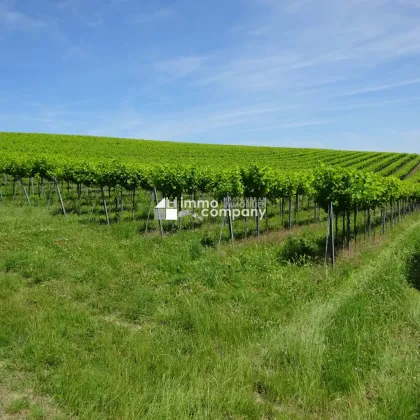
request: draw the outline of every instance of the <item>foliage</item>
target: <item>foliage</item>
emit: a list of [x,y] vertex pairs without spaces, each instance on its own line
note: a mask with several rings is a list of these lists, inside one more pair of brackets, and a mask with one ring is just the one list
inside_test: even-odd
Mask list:
[[332,202],[337,213],[357,209],[372,209],[397,200],[420,200],[420,184],[412,182],[404,182],[392,177],[384,178],[368,172],[362,172],[350,169],[322,165],[313,171],[280,171],[264,166],[254,164],[249,167],[236,167],[232,169],[203,168],[187,165],[143,165],[123,162],[116,160],[98,162],[94,160],[40,156],[32,156],[12,154],[0,156],[0,171],[15,177],[39,177],[51,180],[56,178],[60,181],[71,183],[112,188],[121,187],[131,191],[137,189],[150,190],[155,187],[162,195],[172,199],[179,198],[184,194],[210,193],[219,200],[227,196],[235,197],[250,196],[259,198],[266,197],[274,202],[281,198],[289,198],[295,195],[313,196],[317,204],[327,211],[329,203]]
[[306,265],[311,262],[315,261],[322,256],[323,246],[323,240],[312,236],[305,235],[301,237],[295,236],[288,236],[286,241],[281,250],[278,258],[281,263],[291,263],[300,266]]

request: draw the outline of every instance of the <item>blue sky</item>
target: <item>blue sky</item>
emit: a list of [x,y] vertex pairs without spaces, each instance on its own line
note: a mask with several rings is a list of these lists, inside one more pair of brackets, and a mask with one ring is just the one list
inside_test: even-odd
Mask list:
[[0,0],[0,131],[14,131],[82,134],[212,143],[420,152],[420,0],[231,0],[195,1],[191,0],[157,1],[121,0]]

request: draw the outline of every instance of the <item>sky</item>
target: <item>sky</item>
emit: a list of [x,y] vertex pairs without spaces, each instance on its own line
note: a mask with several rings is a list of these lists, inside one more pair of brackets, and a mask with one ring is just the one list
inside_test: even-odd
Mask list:
[[409,152],[420,154],[420,0],[414,0],[197,0],[0,0],[0,131],[79,134],[210,143]]

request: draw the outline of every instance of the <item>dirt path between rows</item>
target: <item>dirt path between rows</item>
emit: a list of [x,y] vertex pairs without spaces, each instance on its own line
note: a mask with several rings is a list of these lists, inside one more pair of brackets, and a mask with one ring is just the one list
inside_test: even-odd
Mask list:
[[405,180],[413,176],[418,172],[420,171],[420,163],[418,164],[406,175],[405,175],[403,179]]
[[29,377],[23,373],[12,369],[5,363],[0,360],[0,418],[3,420],[19,420],[41,418],[62,420],[72,418],[63,414],[57,406],[56,402],[52,398],[45,395],[37,395],[31,387]]

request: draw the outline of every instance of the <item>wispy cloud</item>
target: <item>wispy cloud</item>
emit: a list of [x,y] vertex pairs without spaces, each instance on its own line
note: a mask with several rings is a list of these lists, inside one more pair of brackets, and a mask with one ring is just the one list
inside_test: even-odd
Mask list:
[[[245,131],[245,127],[250,129],[262,126],[279,119],[278,116],[284,116],[296,109],[294,105],[281,105],[273,104],[269,106],[263,105],[226,107],[222,103],[212,109],[207,108],[201,109],[190,109],[186,111],[171,113],[158,120],[155,117],[146,119],[142,128],[147,138],[157,138],[175,140],[182,140],[189,136],[204,133],[211,133],[221,129],[228,129],[233,128],[242,132]],[[287,122],[291,128],[292,123],[297,128],[298,121]]]
[[118,136],[139,138],[143,138],[145,119],[144,115],[135,111],[132,109],[126,109],[104,117],[99,117],[100,126],[95,127],[88,129],[87,134],[91,135]]
[[291,87],[290,82],[290,77],[294,78],[294,83],[298,82],[297,78],[303,71],[318,67],[325,66],[349,60],[347,54],[341,53],[328,53],[315,56],[304,56],[297,53],[289,53],[264,56],[255,56],[252,58],[243,57],[230,62],[224,70],[220,71],[216,71],[211,74],[200,79],[196,83],[203,86],[214,84],[224,84],[234,88],[250,90],[262,90],[283,87]]
[[91,28],[96,28],[105,24],[105,19],[102,17],[100,17],[95,20],[88,21],[86,25]]
[[164,8],[157,9],[150,12],[139,13],[133,15],[129,17],[130,22],[140,24],[148,24],[155,23],[166,20],[173,17],[175,14],[173,10],[167,7],[162,7]]
[[345,110],[358,110],[362,108],[376,108],[385,107],[389,105],[402,104],[413,102],[412,103],[420,102],[420,96],[412,96],[408,97],[394,98],[374,101],[350,102],[341,103],[327,106],[322,106],[318,108],[314,108],[313,111],[316,112],[335,111],[339,112]]
[[[76,130],[98,134],[144,138],[230,142],[271,141],[294,141],[335,144],[331,140],[338,131],[375,130],[393,124],[391,114],[404,127],[411,125],[416,128],[420,103],[420,78],[418,74],[420,55],[420,10],[417,0],[318,0],[240,0],[232,4],[232,11],[240,5],[240,13],[221,13],[222,0],[210,5],[192,0],[177,2],[140,2],[132,0],[74,0],[38,1],[0,0],[0,41],[9,62],[14,63],[17,53],[9,43],[15,35],[21,57],[33,56],[29,64],[40,71],[45,69],[45,77],[35,86],[19,82],[33,69],[26,69],[23,59],[15,67],[19,73],[1,93],[14,99],[0,102],[0,114],[12,114],[17,127],[35,126],[39,129],[63,131]],[[16,91],[29,96],[32,89],[34,97],[45,91],[46,102],[56,90],[66,99],[74,99],[82,89],[90,103],[57,112],[52,104],[46,109],[22,109],[21,102],[16,100]],[[47,45],[48,53],[41,57],[39,51]],[[349,141],[350,135],[342,134],[342,143]],[[361,133],[359,147],[367,140]],[[10,118],[3,126],[12,127]],[[28,32],[15,34],[17,28]]]
[[416,78],[418,79],[407,80],[386,84],[364,88],[357,90],[341,93],[332,97],[337,98],[353,96],[367,93],[371,93],[386,90],[393,89],[401,87],[420,84],[420,78]]
[[176,77],[176,78],[183,77],[189,74],[197,71],[208,58],[204,56],[187,56],[185,57],[178,57],[164,60],[154,63],[154,67],[160,72],[166,74]]
[[42,19],[36,18],[29,15],[21,12],[11,7],[7,7],[6,3],[0,3],[0,21],[7,27],[15,29],[22,30],[39,29],[46,28],[48,25],[47,21]]
[[302,9],[308,2],[308,0],[294,0],[290,2],[286,5],[288,11],[292,13],[296,13],[302,10]]
[[91,49],[91,45],[85,42],[81,42],[77,44],[69,44],[64,52],[61,57],[61,61],[66,61],[78,58],[78,59],[89,56],[88,55]]
[[56,7],[62,10],[65,10],[70,11],[74,13],[78,12],[79,9],[82,3],[81,0],[60,0],[56,2]]
[[110,6],[112,7],[121,5],[130,1],[132,0],[110,0],[109,5]]
[[[250,25],[235,25],[235,37],[237,48],[226,52],[211,63],[198,80],[191,82],[199,86],[222,85],[226,88],[254,92],[287,89],[299,89],[303,84],[309,88],[320,84],[327,73],[333,79],[351,79],[370,68],[374,68],[403,57],[412,57],[420,54],[420,30],[417,17],[404,6],[399,8],[387,0],[338,2],[331,0],[321,0],[317,3],[304,0],[293,0],[280,3],[272,0],[252,0],[259,10],[254,21],[254,28]],[[293,13],[293,17],[288,16],[287,12]]]
[[326,124],[331,122],[334,120],[328,119],[323,119],[325,120],[305,121],[299,121],[286,123],[278,125],[270,125],[244,130],[244,131],[249,132],[256,131],[254,132],[260,131],[279,130],[283,129],[298,128]]
[[255,106],[243,108],[243,107],[225,110],[223,113],[218,113],[209,115],[209,120],[214,121],[221,121],[226,120],[235,122],[235,119],[242,118],[251,118],[256,116],[274,114],[282,112],[296,109],[298,107],[295,105],[274,105],[268,106],[268,104],[264,106]]
[[402,5],[410,7],[414,9],[419,9],[420,7],[420,3],[416,0],[399,0],[399,3]]
[[125,110],[117,113],[115,117],[109,116],[100,122],[100,126],[91,128],[90,133],[105,135],[106,133],[117,135],[123,126],[125,136],[139,138],[153,138],[158,139],[181,140],[190,135],[213,131],[222,128],[245,126],[255,123],[259,118],[285,112],[293,109],[293,105],[279,105],[273,104],[269,106],[258,105],[245,107],[241,106],[233,107],[223,107],[223,104],[219,104],[218,110],[208,108],[198,109],[191,109],[183,111],[177,111],[158,116],[139,114],[132,109]]

